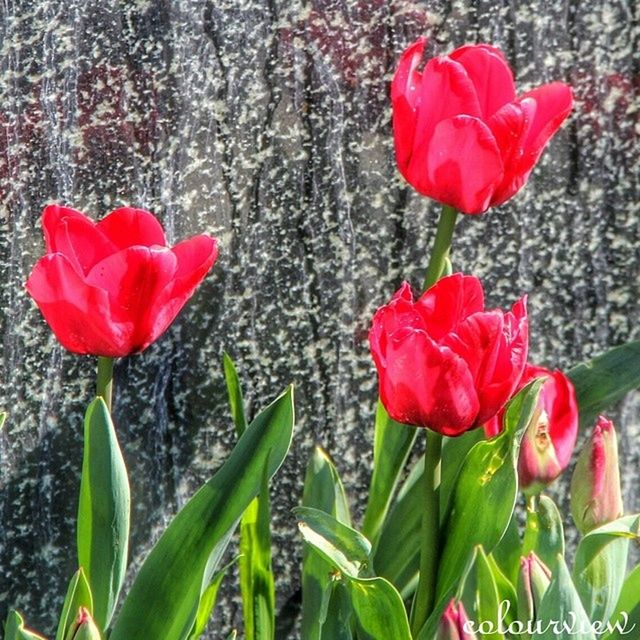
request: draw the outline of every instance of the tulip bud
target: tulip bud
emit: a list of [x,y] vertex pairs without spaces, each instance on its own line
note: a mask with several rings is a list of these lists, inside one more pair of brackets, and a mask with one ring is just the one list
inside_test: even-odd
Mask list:
[[618,459],[617,436],[612,422],[604,417],[600,416],[589,440],[579,455],[571,482],[571,507],[573,519],[581,533],[585,534],[597,527],[617,519],[623,515],[623,510]]
[[574,388],[569,379],[560,371],[550,371],[541,367],[528,365],[519,386],[522,387],[533,379],[544,376],[545,380],[540,391],[539,399],[530,423],[522,440],[518,466],[520,486],[526,494],[535,494],[556,479],[569,464],[577,436],[578,426],[578,412]]
[[520,561],[520,569],[518,577],[517,591],[518,599],[518,619],[524,622],[536,619],[542,599],[551,581],[551,572],[534,552],[530,552],[528,556],[523,556]]
[[67,640],[101,640],[101,634],[92,617],[88,610],[83,607],[81,607],[74,624],[69,630],[67,634]]
[[462,602],[457,603],[452,599],[442,615],[435,640],[478,640],[471,626]]

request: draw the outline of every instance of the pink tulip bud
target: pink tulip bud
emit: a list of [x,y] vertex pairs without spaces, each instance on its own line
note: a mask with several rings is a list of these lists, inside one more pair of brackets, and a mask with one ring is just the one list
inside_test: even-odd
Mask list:
[[66,637],[71,640],[101,640],[101,634],[91,615],[87,609],[82,606],[79,610],[78,615],[73,626],[70,629]]
[[571,507],[573,518],[579,530],[584,534],[595,528],[617,519],[623,515],[623,505],[621,491],[618,456],[617,436],[612,422],[604,417],[600,416],[589,440],[579,455],[571,482]]
[[473,630],[470,622],[468,618],[462,602],[457,603],[452,599],[442,615],[435,640],[477,640],[477,637]]
[[520,565],[520,571],[518,577],[518,618],[524,622],[536,619],[536,614],[539,609],[542,599],[551,581],[551,572],[534,552],[530,552],[528,556],[521,558]]

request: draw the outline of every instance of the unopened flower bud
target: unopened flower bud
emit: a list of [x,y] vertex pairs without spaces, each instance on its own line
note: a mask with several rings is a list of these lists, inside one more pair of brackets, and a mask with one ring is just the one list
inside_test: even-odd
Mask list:
[[462,602],[457,603],[452,599],[442,615],[435,640],[477,640],[477,637],[473,630],[468,618]]
[[551,572],[547,567],[533,551],[526,556],[521,558],[520,563],[520,569],[518,577],[517,591],[518,599],[518,619],[524,622],[536,619],[542,599],[551,581]]
[[579,531],[584,534],[595,528],[615,520],[623,515],[623,506],[620,481],[617,438],[613,423],[604,417],[600,416],[589,440],[579,455],[571,482],[571,507],[573,518]]
[[67,640],[101,640],[101,634],[91,615],[87,609],[81,606],[78,615],[73,625],[69,630],[67,636]]

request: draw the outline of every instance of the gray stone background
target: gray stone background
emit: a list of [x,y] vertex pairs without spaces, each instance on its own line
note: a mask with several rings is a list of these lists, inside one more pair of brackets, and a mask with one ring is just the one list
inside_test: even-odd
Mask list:
[[[0,440],[0,619],[10,605],[20,608],[32,624],[50,635],[74,561],[74,525],[81,454],[81,417],[92,393],[95,360],[61,350],[22,285],[44,248],[38,219],[46,202],[63,202],[99,217],[123,202],[158,213],[172,241],[206,230],[221,239],[222,254],[210,276],[167,334],[143,354],[117,363],[116,421],[130,471],[133,496],[132,573],[173,513],[226,456],[234,439],[219,361],[224,348],[237,360],[252,412],[294,381],[298,416],[294,447],[271,492],[275,512],[274,553],[279,605],[296,598],[300,549],[291,510],[298,502],[305,465],[312,445],[320,442],[334,455],[357,515],[362,513],[370,469],[375,378],[365,338],[371,314],[405,278],[421,283],[438,207],[409,190],[395,171],[390,123],[389,82],[399,52],[419,35],[428,35],[430,53],[445,52],[465,42],[491,41],[505,50],[522,89],[559,78],[574,85],[576,112],[547,150],[525,190],[508,204],[480,217],[463,217],[456,234],[454,265],[483,277],[491,304],[507,306],[524,291],[530,294],[532,359],[541,364],[565,367],[639,335],[638,269],[639,261],[639,10],[635,0],[424,0],[215,0],[131,0],[4,0],[0,5],[0,407],[10,413]],[[613,413],[621,430],[627,507],[638,510],[639,398],[633,394]],[[207,638],[220,638],[241,619],[232,576]]]

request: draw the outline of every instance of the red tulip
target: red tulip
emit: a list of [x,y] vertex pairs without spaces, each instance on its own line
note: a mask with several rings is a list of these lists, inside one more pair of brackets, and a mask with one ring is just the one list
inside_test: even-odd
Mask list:
[[603,416],[599,416],[597,423],[588,442],[586,443],[579,456],[573,474],[571,484],[571,505],[572,515],[577,527],[582,534],[621,517],[624,513],[620,477],[617,436],[612,422]]
[[[527,493],[538,493],[543,488],[554,481],[568,466],[575,446],[578,430],[578,408],[573,383],[559,370],[551,371],[542,367],[527,364],[515,394],[535,378],[546,377],[540,392],[537,406],[521,444],[518,466],[520,488]],[[485,426],[485,433],[490,437],[495,435],[502,429],[503,411]]]
[[217,256],[217,240],[206,235],[198,235],[171,248],[167,246],[163,230],[156,218],[147,211],[130,208],[116,209],[97,224],[76,210],[55,205],[45,207],[42,220],[47,252],[36,264],[27,282],[27,289],[38,305],[49,325],[62,345],[76,353],[115,357],[142,351],[153,342],[166,330],[212,266]]
[[489,45],[463,46],[449,55],[431,58],[422,71],[418,71],[426,41],[420,38],[403,53],[392,84],[393,122],[396,156],[401,175],[420,193],[469,214],[478,214],[509,199],[523,186],[547,143],[571,111],[573,102],[571,87],[559,82],[544,85],[517,97],[512,72],[501,51]]
[[370,346],[379,376],[380,397],[390,416],[398,422],[429,428],[447,436],[455,436],[483,424],[497,413],[510,397],[522,374],[526,361],[528,345],[528,324],[525,298],[515,303],[511,312],[485,309],[482,285],[477,278],[458,273],[441,279],[414,302],[410,287],[405,282],[388,305],[383,306],[376,312],[369,336]]
[[447,606],[440,620],[439,626],[434,640],[478,640],[473,628],[473,624],[470,622],[462,602],[456,603],[455,599],[452,599]]

